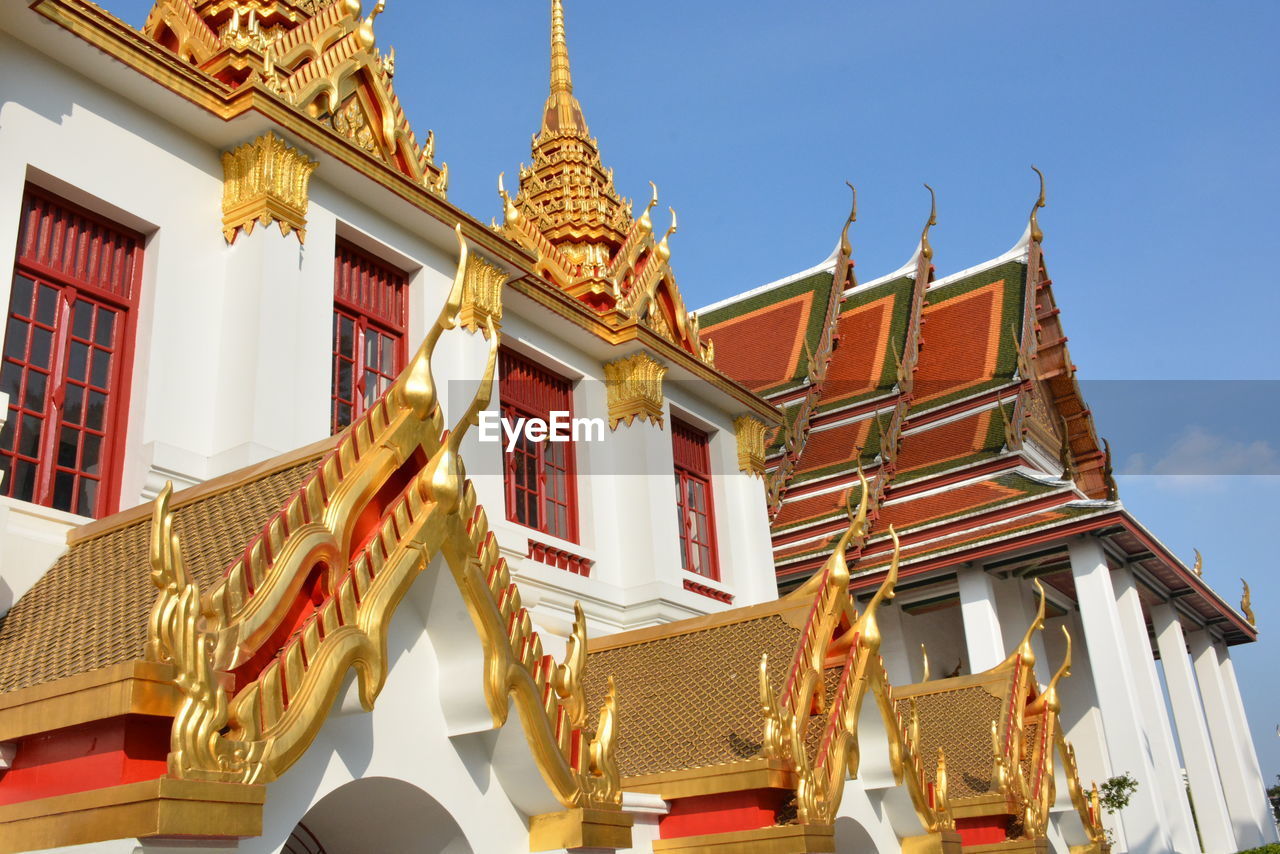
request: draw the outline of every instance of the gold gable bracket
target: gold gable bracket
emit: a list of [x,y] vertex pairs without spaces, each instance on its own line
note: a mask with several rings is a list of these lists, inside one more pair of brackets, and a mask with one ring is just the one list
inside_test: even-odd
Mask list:
[[224,178],[222,207],[224,236],[228,243],[233,243],[239,231],[251,234],[256,224],[267,225],[275,221],[284,235],[296,230],[300,243],[305,240],[309,179],[318,164],[274,134],[269,132],[222,155]]
[[620,421],[630,426],[635,419],[646,420],[662,428],[664,396],[661,384],[668,369],[643,351],[605,364],[604,369],[608,402],[610,429],[616,429]]

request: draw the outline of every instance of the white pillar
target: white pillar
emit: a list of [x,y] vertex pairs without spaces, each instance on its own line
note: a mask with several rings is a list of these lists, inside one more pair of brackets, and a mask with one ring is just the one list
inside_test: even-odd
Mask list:
[[1139,785],[1128,805],[1119,815],[1124,840],[1120,846],[1131,852],[1167,852],[1175,850],[1169,831],[1169,824],[1161,802],[1159,785],[1140,722],[1145,713],[1134,688],[1134,677],[1128,656],[1120,652],[1127,643],[1105,554],[1099,542],[1091,537],[1083,537],[1069,542],[1071,566],[1096,691],[1103,720],[1105,740],[1114,773],[1130,773]]
[[957,574],[961,609],[970,673],[978,673],[996,666],[1006,657],[997,610],[993,581],[990,575],[981,567],[962,567]]
[[1280,842],[1274,815],[1265,793],[1267,788],[1266,782],[1262,776],[1234,669],[1228,648],[1223,642],[1214,643],[1220,663],[1229,710],[1235,715],[1240,748],[1247,782],[1254,794],[1253,805],[1265,843]]
[[[880,652],[891,684],[898,685],[910,684],[920,680],[922,665],[918,652],[908,649],[902,622],[902,612],[899,606],[891,602],[883,602],[877,611],[876,618],[882,637]],[[868,600],[859,603],[860,612],[865,609]]]
[[1134,678],[1133,684],[1140,707],[1146,711],[1139,719],[1156,774],[1156,780],[1169,824],[1168,829],[1176,850],[1194,852],[1200,848],[1178,760],[1164,697],[1156,670],[1145,617],[1136,581],[1130,568],[1122,568],[1111,574],[1117,594],[1117,604],[1126,639],[1125,648],[1128,653]]
[[1235,835],[1237,849],[1256,848],[1267,840],[1255,808],[1254,782],[1244,759],[1237,719],[1232,707],[1229,691],[1224,679],[1218,651],[1206,628],[1188,634],[1188,642],[1198,682],[1222,786]]
[[1206,854],[1230,854],[1236,850],[1235,839],[1201,705],[1187,652],[1186,642],[1179,619],[1171,603],[1152,608],[1152,616],[1183,758],[1194,803],[1195,815]]

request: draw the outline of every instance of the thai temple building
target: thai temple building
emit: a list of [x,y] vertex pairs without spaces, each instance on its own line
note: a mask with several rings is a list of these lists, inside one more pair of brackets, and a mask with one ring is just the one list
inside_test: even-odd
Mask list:
[[[0,390],[0,852],[343,854],[366,852],[680,852],[684,854],[1233,852],[1278,840],[1229,651],[1258,637],[1246,587],[1238,608],[1126,510],[1076,377],[1037,219],[1045,184],[1002,255],[951,273],[929,244],[933,213],[903,243],[904,266],[881,276],[856,275],[857,207],[831,226],[829,259],[693,313],[672,272],[674,213],[621,198],[573,88],[562,0],[550,2],[550,85],[526,164],[500,178],[492,226],[453,205],[435,135],[405,113],[395,91],[395,54],[376,39],[381,0],[158,0],[139,31],[88,0],[31,0],[0,16],[0,296],[7,308]],[[1137,784],[1126,807],[1105,809],[1097,784],[1127,773]]]

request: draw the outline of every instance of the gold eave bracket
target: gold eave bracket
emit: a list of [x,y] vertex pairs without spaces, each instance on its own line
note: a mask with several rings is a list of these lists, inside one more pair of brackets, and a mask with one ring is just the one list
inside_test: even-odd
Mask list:
[[830,825],[801,825],[797,824],[765,827],[757,829],[656,840],[652,843],[655,854],[763,854],[828,854],[835,851],[834,827]]
[[162,778],[0,806],[0,854],[5,854],[119,839],[156,837],[239,838],[261,835],[266,786],[206,782]]
[[624,849],[632,847],[631,827],[633,822],[632,816],[621,811],[586,808],[575,808],[559,812],[534,816],[530,818],[529,851],[536,852],[563,849]]
[[0,695],[0,741],[10,741],[37,734],[93,721],[130,714],[170,717],[175,716],[180,704],[180,695],[173,682],[172,665],[135,660]]

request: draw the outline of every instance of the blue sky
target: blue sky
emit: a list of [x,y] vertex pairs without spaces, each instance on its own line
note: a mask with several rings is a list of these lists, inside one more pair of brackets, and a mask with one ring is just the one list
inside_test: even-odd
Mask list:
[[[1241,574],[1250,579],[1263,640],[1234,652],[1266,778],[1280,774],[1280,692],[1273,678],[1280,597],[1273,536],[1280,496],[1279,384],[1280,338],[1273,330],[1280,309],[1275,208],[1280,197],[1278,4],[1269,1],[1032,4],[999,0],[968,2],[722,2],[622,4],[565,0],[576,93],[622,193],[643,201],[651,178],[680,216],[672,258],[687,302],[696,307],[809,266],[828,255],[847,209],[846,178],[859,186],[860,218],[852,233],[858,275],[864,280],[896,268],[911,254],[927,212],[926,180],[939,192],[939,222],[932,237],[939,276],[1002,253],[1020,236],[1035,190],[1032,162],[1049,176],[1049,208],[1042,213],[1047,261],[1070,344],[1101,433],[1112,437],[1120,470],[1145,474],[1121,479],[1121,497],[1177,553],[1205,552],[1207,577],[1235,602]],[[435,128],[438,156],[451,166],[450,200],[485,220],[498,214],[495,177],[526,160],[546,93],[548,4],[537,0],[392,0],[377,25],[381,48],[397,47],[396,87],[419,137]],[[107,0],[103,5],[137,26],[151,4],[142,0]]]

